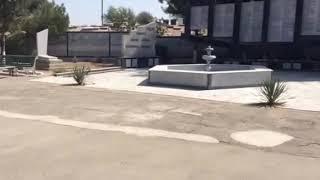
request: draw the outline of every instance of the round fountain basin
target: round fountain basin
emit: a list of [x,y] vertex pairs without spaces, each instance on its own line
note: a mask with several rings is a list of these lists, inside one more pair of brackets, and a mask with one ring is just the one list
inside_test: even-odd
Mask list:
[[243,87],[258,86],[264,81],[271,79],[273,70],[267,68],[263,66],[247,65],[220,64],[212,64],[209,72],[208,70],[207,72],[208,66],[203,64],[186,64],[184,65],[161,65],[153,67],[149,71],[149,83],[153,84],[166,85],[182,86],[186,86],[204,89],[213,89],[224,88]]

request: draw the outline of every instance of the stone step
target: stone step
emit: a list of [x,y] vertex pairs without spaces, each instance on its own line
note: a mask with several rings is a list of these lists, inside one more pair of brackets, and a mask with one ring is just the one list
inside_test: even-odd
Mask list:
[[[112,67],[103,68],[91,69],[89,73],[90,74],[96,74],[109,72],[120,71],[122,70],[122,68],[118,66],[114,66]],[[61,73],[56,73],[55,76],[72,76],[73,74],[73,72],[65,72]]]
[[[60,69],[71,70],[76,66],[80,66],[82,65],[91,67],[89,66],[93,66],[91,64],[83,63],[62,63],[60,64],[56,64],[51,67],[50,70]],[[116,65],[113,64],[99,64],[99,66],[101,66],[103,68],[112,67]]]

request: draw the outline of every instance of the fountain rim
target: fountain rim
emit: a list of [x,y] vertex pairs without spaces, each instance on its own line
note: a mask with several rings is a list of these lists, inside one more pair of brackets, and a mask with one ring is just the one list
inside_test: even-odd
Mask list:
[[158,71],[177,72],[184,72],[196,74],[225,74],[243,72],[273,72],[273,70],[268,68],[264,66],[258,65],[242,65],[224,64],[211,64],[212,66],[216,65],[235,66],[243,66],[250,67],[250,69],[246,70],[235,70],[217,71],[204,71],[188,70],[170,69],[169,68],[169,67],[186,66],[201,66],[205,67],[208,65],[204,64],[174,64],[170,65],[158,65],[148,70],[151,71]]

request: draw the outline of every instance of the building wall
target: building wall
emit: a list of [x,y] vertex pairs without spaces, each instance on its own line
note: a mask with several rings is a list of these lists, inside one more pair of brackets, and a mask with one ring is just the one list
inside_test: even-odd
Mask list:
[[[259,59],[264,58],[294,60],[303,59],[307,60],[320,61],[319,53],[320,49],[320,0],[258,0],[254,1],[240,0],[190,0],[189,3],[190,8],[186,15],[186,33],[191,37],[195,37],[208,44],[217,45],[217,41],[227,43],[229,48],[229,58],[252,58]],[[205,14],[197,12],[199,8],[209,10]],[[201,33],[207,31],[207,34]]]

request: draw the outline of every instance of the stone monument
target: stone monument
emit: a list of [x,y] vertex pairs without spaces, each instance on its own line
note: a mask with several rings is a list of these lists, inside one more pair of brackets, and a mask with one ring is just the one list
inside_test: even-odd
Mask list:
[[157,34],[156,29],[156,24],[157,23],[153,22],[152,23],[142,26],[140,26],[135,30],[124,36],[123,41],[123,56],[126,57],[152,57],[156,56],[155,49],[156,38]]
[[159,64],[159,59],[156,55],[156,51],[155,48],[157,32],[156,29],[157,23],[153,22],[146,25],[140,26],[135,30],[130,32],[128,35],[124,35],[123,40],[122,57],[121,62],[122,60],[122,66],[127,68],[132,67],[132,68],[139,67],[151,67]]
[[52,68],[54,66],[60,63],[62,63],[62,60],[58,59],[58,58],[53,56],[49,56],[47,53],[48,41],[48,29],[46,29],[42,31],[37,33],[37,59],[35,64],[36,68],[36,69],[43,70],[48,70]]

